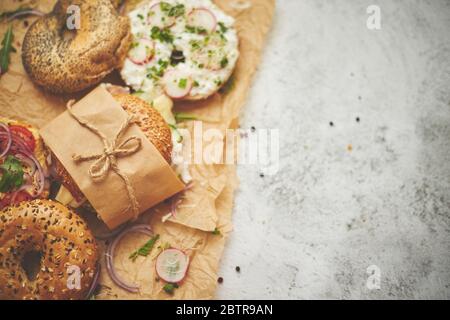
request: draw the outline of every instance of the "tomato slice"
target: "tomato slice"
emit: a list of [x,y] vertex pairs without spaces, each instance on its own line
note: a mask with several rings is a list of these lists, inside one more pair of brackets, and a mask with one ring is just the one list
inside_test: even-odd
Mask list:
[[19,137],[30,150],[30,151],[34,151],[36,146],[36,142],[34,137],[30,130],[29,130],[25,127],[17,125],[10,125],[10,130],[12,134]]

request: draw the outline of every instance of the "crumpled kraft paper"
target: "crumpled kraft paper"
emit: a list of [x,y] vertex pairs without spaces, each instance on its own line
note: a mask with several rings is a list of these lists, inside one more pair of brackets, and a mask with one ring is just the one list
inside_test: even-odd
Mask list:
[[[169,212],[170,203],[162,203],[140,217],[139,222],[150,223],[155,233],[161,236],[151,254],[146,257],[140,257],[134,262],[128,259],[129,254],[149,240],[142,234],[129,234],[117,249],[115,260],[118,273],[126,280],[141,285],[141,292],[137,294],[128,293],[114,285],[106,272],[104,261],[104,243],[100,243],[101,250],[102,273],[100,279],[103,288],[96,299],[213,299],[217,283],[219,263],[228,236],[232,229],[231,217],[234,194],[238,184],[235,165],[217,165],[197,164],[191,166],[191,174],[194,179],[194,187],[185,194],[175,218],[163,223],[161,218]],[[216,4],[235,18],[240,41],[240,57],[235,71],[230,82],[217,94],[205,101],[176,103],[175,111],[194,114],[203,121],[204,129],[214,127],[222,132],[238,123],[239,114],[246,100],[251,84],[252,78],[258,67],[266,36],[271,26],[275,7],[275,0],[214,0]],[[72,98],[80,99],[89,92],[84,92],[71,96],[57,96],[46,93],[35,86],[28,78],[22,66],[20,55],[21,42],[26,31],[25,20],[31,23],[35,18],[30,17],[12,21],[15,38],[14,43],[18,53],[11,54],[11,63],[9,71],[0,77],[0,116],[26,121],[38,127],[42,127],[65,110],[65,103]],[[156,279],[154,268],[155,257],[161,251],[157,247],[166,243],[184,250],[191,256],[191,263],[188,274],[180,288],[176,289],[173,296],[166,294],[162,289],[164,284]],[[56,0],[33,0],[29,1],[1,0],[0,5],[0,12],[11,10],[21,6],[31,6],[49,12]],[[96,233],[98,226],[98,220],[90,214],[86,218]],[[122,83],[115,74],[108,77],[104,82]],[[0,25],[0,35],[4,34],[8,25],[4,21]],[[220,230],[220,236],[209,232],[216,229]],[[187,128],[192,129],[192,123],[186,123]],[[219,143],[215,140],[208,143]]]
[[[73,155],[101,155],[104,148],[101,138],[88,129],[82,126],[66,111],[45,125],[40,131],[42,137],[45,143],[64,166],[103,221],[109,228],[113,229],[133,218],[135,214],[132,210],[129,197],[124,180],[110,167],[104,178],[98,181],[90,177],[88,173],[95,160],[79,162],[73,161]],[[139,208],[140,213],[167,199],[183,190],[184,186],[170,166],[154,146],[146,137],[136,124],[129,126],[116,143],[117,147],[128,138],[133,137],[140,140],[140,148],[135,153],[124,156],[117,156],[116,160],[118,169],[126,176],[130,183]],[[72,110],[76,115],[81,117],[107,137],[108,141],[112,141],[128,118],[127,113],[107,90],[101,84],[85,97],[73,105]]]

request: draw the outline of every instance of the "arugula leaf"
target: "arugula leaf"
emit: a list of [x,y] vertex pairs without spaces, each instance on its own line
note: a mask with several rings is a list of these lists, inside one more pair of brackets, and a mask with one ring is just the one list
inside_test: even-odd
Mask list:
[[138,256],[148,256],[156,242],[159,239],[159,235],[157,235],[153,237],[146,243],[140,248],[131,254],[129,257],[133,262],[137,259]]
[[191,114],[183,113],[179,112],[181,113],[175,113],[174,115],[177,122],[177,123],[180,122],[188,120],[198,120],[197,116]]
[[13,48],[12,44],[14,37],[12,29],[12,25],[10,25],[7,30],[1,43],[2,44],[2,48],[0,50],[0,74],[7,72],[9,66],[10,60],[10,51],[14,52],[17,51]]
[[166,293],[171,294],[175,293],[174,292],[174,289],[179,287],[178,284],[174,283],[166,283],[168,284],[164,285],[163,289]]
[[23,174],[24,176],[23,168],[21,163],[18,159],[11,155],[9,155],[6,159],[2,165],[0,165],[0,170],[2,170],[3,174],[0,181],[0,192],[5,193],[10,191],[23,185],[24,181]]

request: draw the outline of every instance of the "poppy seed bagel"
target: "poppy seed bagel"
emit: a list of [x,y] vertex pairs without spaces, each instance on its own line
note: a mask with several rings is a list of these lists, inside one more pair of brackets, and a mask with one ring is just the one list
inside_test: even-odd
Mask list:
[[[3,209],[0,213],[0,299],[40,299],[45,300],[52,299],[85,299],[93,282],[96,271],[98,259],[98,251],[96,242],[84,221],[70,209],[56,202],[49,200],[35,200]],[[38,271],[34,278],[30,278],[26,270],[22,266],[24,257],[31,252],[37,252],[41,254]]]
[[[113,94],[113,96],[121,105],[124,110],[129,114],[137,117],[137,124],[149,141],[153,144],[163,157],[170,165],[171,162],[173,145],[172,142],[172,134],[170,128],[165,121],[161,114],[149,104],[143,100],[133,95],[119,93],[121,94]],[[69,191],[76,200],[79,201],[85,199],[83,194],[75,182],[58,159],[52,153],[52,162],[54,165],[54,170],[58,179]]]
[[[24,38],[22,52],[22,59],[24,67],[33,82],[47,90],[54,93],[74,93],[92,86],[100,82],[103,78],[114,70],[121,67],[131,43],[130,23],[127,17],[119,16],[110,0],[59,0],[51,12],[33,23],[28,30]],[[80,10],[80,29],[69,30],[67,26],[69,18],[75,14],[67,8],[72,5],[78,6]]]

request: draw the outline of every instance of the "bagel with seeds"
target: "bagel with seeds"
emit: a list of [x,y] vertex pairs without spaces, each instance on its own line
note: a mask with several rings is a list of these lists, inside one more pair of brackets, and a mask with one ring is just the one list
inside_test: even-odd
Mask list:
[[[115,69],[121,68],[131,42],[130,24],[128,18],[120,16],[110,0],[59,0],[51,12],[33,23],[28,30],[24,38],[22,50],[22,59],[24,67],[33,82],[50,92],[57,93],[74,93],[95,85]],[[80,7],[80,29],[69,30],[68,26],[69,18],[76,14],[68,9],[73,5]]]
[[[171,130],[160,113],[149,104],[136,96],[122,93],[112,93],[113,97],[120,103],[122,107],[128,114],[133,115],[137,118],[137,124],[147,138],[156,148],[167,162],[171,164],[172,151],[173,147]],[[70,193],[77,204],[84,202],[85,198],[82,192],[59,160],[52,154],[52,161],[57,178],[61,183]],[[56,200],[63,199],[60,194]],[[118,89],[113,89],[109,88],[110,92]]]
[[[56,202],[49,200],[35,200],[3,209],[0,213],[0,299],[53,300],[86,299],[97,273],[98,251],[95,240],[84,221],[70,209]],[[22,265],[26,255],[32,253],[40,254],[39,269],[32,279]]]

